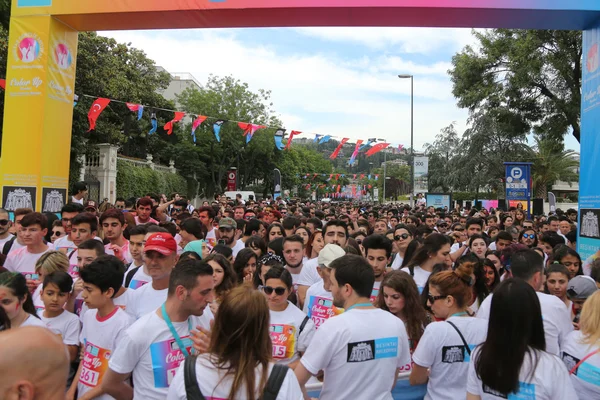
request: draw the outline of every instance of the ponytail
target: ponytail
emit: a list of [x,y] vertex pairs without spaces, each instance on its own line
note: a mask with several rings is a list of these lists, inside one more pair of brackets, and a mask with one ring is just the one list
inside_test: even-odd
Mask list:
[[476,264],[473,262],[466,262],[461,264],[454,271],[443,271],[431,277],[429,284],[436,287],[440,294],[446,296],[452,296],[455,300],[459,309],[469,305],[473,297],[472,287],[475,282],[473,275]]

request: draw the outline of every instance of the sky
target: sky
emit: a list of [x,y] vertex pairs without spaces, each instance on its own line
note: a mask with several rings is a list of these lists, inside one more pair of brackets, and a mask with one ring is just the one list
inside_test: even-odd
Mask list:
[[[416,151],[422,150],[424,144],[433,142],[441,129],[454,122],[460,135],[466,127],[468,111],[457,107],[448,73],[452,56],[469,44],[475,43],[470,29],[414,28],[383,28],[349,27],[345,28],[292,28],[212,29],[98,32],[122,42],[130,42],[134,47],[144,50],[151,59],[171,73],[190,73],[202,84],[206,83],[209,75],[224,76],[230,75],[249,84],[250,90],[271,90],[273,106],[288,131],[295,130],[303,132],[300,137],[314,138],[314,134],[331,135],[337,138],[348,137],[351,143],[358,139],[381,138],[394,145],[410,146],[411,108],[411,90],[410,79],[398,79],[397,74],[409,74],[414,76],[414,143]],[[564,141],[567,147],[579,150],[579,145],[571,135]]]

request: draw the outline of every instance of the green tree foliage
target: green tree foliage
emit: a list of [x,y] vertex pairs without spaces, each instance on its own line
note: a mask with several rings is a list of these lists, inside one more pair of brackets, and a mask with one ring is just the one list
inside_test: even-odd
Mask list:
[[167,194],[175,192],[182,193],[187,193],[187,182],[182,176],[168,172],[153,170],[147,167],[134,165],[130,162],[119,160],[117,162],[117,192],[119,196],[124,198],[135,197],[149,193],[165,193]]
[[571,131],[578,141],[580,137],[581,68],[582,46],[581,32],[570,31],[493,29],[480,32],[472,32],[478,42],[476,46],[468,46],[452,58],[453,67],[449,71],[453,84],[453,94],[458,100],[458,105],[467,108],[472,112],[501,108],[505,114],[512,114],[512,119],[517,120],[513,127],[519,129],[518,133],[523,134],[533,130],[542,136],[561,140],[565,134]]
[[547,194],[553,183],[558,180],[570,183],[577,181],[579,163],[576,157],[578,155],[573,151],[565,149],[561,144],[558,148],[555,141],[545,139],[535,138],[536,143],[534,148],[529,153],[533,163],[532,170],[533,190],[537,198],[547,199]]

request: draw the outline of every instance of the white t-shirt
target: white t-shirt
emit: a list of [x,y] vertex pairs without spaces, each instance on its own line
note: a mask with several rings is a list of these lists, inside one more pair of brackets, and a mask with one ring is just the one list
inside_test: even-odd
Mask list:
[[398,253],[394,259],[391,265],[391,268],[394,270],[398,270],[401,266],[403,262],[403,257]]
[[[484,385],[478,377],[474,367],[475,363],[469,363],[468,374],[467,391],[472,394],[480,396],[481,400],[487,400],[506,399],[557,400],[577,399],[574,389],[569,377],[568,372],[563,364],[558,357],[543,351],[535,351],[531,350],[531,353],[526,354],[519,375],[519,391],[516,393],[511,393],[507,396],[501,394]],[[537,356],[537,366],[532,377],[531,372],[536,358],[532,358]],[[473,360],[480,349],[476,349],[473,354]]]
[[[122,310],[132,316],[135,321],[135,316],[131,312],[129,305],[131,302],[134,294],[134,290],[127,289],[119,296],[113,298],[113,304],[117,306]],[[82,324],[84,322],[84,318],[85,314],[89,309],[85,303],[83,303],[80,310],[79,314],[79,318]]]
[[[10,254],[15,251],[21,248],[26,247],[24,244],[19,243],[18,237],[12,244],[8,254]],[[52,244],[49,245],[52,246]]]
[[287,365],[295,361],[300,357],[298,353],[305,351],[311,341],[315,331],[315,326],[311,319],[308,319],[301,333],[300,328],[307,315],[300,310],[289,301],[286,310],[280,312],[270,310],[270,334],[272,343],[273,359],[278,363]]
[[[430,368],[429,380],[427,386],[426,400],[446,400],[464,399],[466,394],[467,374],[470,357],[458,332],[448,322],[433,322],[427,326],[413,354],[413,362],[421,367]],[[486,340],[488,322],[477,318],[465,317],[451,317],[446,320],[454,323],[464,337],[470,349],[474,349],[478,345]]]
[[43,316],[44,310],[39,310],[38,315],[43,323],[54,333],[60,336],[64,344],[78,346],[79,344],[80,324],[76,315],[67,311],[63,311],[58,317],[48,318]]
[[[107,370],[111,356],[122,339],[125,331],[134,321],[133,317],[117,307],[114,312],[103,318],[98,317],[97,313],[97,309],[92,309],[85,313],[84,317],[84,321],[79,340],[85,352],[83,359],[81,360],[82,368],[78,384],[78,394],[81,395],[91,390],[101,383],[103,377]],[[96,398],[103,400],[109,400],[114,398],[106,394]]]
[[381,284],[381,281],[375,281],[374,284],[370,298],[372,304],[376,304]]
[[[154,312],[146,314],[127,329],[109,361],[109,368],[120,374],[132,373],[134,389],[134,398],[148,400],[164,400],[167,395],[169,386],[175,375],[180,364],[185,358],[165,321]],[[188,321],[180,322],[172,322],[174,328],[180,337],[187,350],[191,352],[192,342],[190,338],[190,325],[194,331],[198,325],[208,329],[210,319],[205,309],[205,314],[200,317],[190,317]]]
[[[152,281],[152,279],[145,271],[145,267],[143,264],[134,274],[127,288],[136,290],[147,284],[147,283]],[[129,272],[125,273],[123,285],[125,285],[125,281]]]
[[[13,238],[15,236],[12,234],[8,234],[8,235],[6,238],[0,239],[0,252],[1,252],[6,242],[7,242]],[[11,251],[14,248],[16,240],[15,241],[11,247]]]
[[[422,293],[424,288],[431,273],[431,272],[427,271],[423,269],[419,266],[415,266],[414,269],[414,274],[413,278],[418,288],[419,293]],[[406,267],[401,270],[411,275],[410,274],[410,270]]]
[[232,256],[235,258],[239,252],[240,251],[245,248],[245,243],[240,239],[238,239],[232,249]]
[[38,318],[32,315],[28,315],[30,316],[20,325],[20,327],[31,326],[35,326],[47,328],[47,325],[42,321]]
[[[536,293],[540,302],[546,342],[546,351],[557,356],[560,354],[560,344],[573,329],[570,316],[570,311],[566,308],[564,303],[558,297],[538,292]],[[481,318],[489,320],[490,308],[493,295],[491,293],[483,302],[477,312],[477,318]]]
[[[600,353],[596,353],[583,362],[570,377],[571,380],[579,399],[596,399],[600,398]],[[583,335],[580,331],[571,331],[562,343],[561,356],[564,363],[569,371],[582,359],[592,352],[596,351],[599,347],[581,343]]]
[[146,314],[154,311],[162,305],[166,301],[168,293],[168,288],[160,290],[155,290],[152,286],[151,282],[134,291],[130,299],[129,309],[129,313],[137,319],[139,319]]
[[58,239],[53,243],[54,247],[54,250],[58,251],[62,251],[64,253],[68,254],[77,249],[77,246],[70,240],[69,239],[69,234]]
[[294,287],[295,290],[299,286],[310,286],[322,279],[318,273],[317,268],[318,261],[316,258],[307,261],[305,264],[303,261],[302,270],[298,273],[293,273],[292,268],[286,268],[292,276]]
[[43,310],[45,309],[45,305],[42,300],[41,295],[41,293],[43,289],[43,283],[40,283],[32,295],[32,300],[36,311]]
[[8,255],[4,264],[4,266],[8,271],[20,273],[29,279],[37,279],[33,276],[36,275],[35,268],[36,263],[42,255],[50,250],[50,248],[46,246],[45,250],[40,253],[30,253],[26,247],[18,249]]
[[345,312],[335,318],[331,318],[324,322],[316,332],[310,345],[300,361],[313,376],[323,369],[326,377],[320,396],[320,400],[340,399],[392,400],[391,390],[396,374],[396,369],[411,363],[408,338],[403,322],[388,312],[378,309],[354,309]]
[[[222,369],[218,369],[210,360],[209,356],[205,354],[198,357],[196,361],[196,374],[200,390],[207,399],[224,399],[228,398],[232,383],[232,376],[224,374]],[[278,394],[275,400],[303,400],[302,392],[293,370],[289,369]],[[185,386],[183,362],[179,368],[172,382],[168,393],[167,400],[187,400]],[[246,385],[242,385],[234,397],[240,399],[245,398],[246,392]],[[262,374],[262,367],[256,367],[255,383],[259,384]],[[271,371],[274,364],[269,364],[269,371]],[[257,397],[263,395],[257,391],[255,394]]]
[[309,316],[313,322],[316,329],[328,319],[343,312],[343,309],[338,308],[333,305],[333,299],[332,294],[324,289],[324,284],[323,280],[321,280],[309,287],[306,293],[306,299],[303,308],[303,312]]
[[79,199],[75,198],[77,197],[71,196],[71,202],[73,203],[77,203],[83,205],[84,200],[83,198]]

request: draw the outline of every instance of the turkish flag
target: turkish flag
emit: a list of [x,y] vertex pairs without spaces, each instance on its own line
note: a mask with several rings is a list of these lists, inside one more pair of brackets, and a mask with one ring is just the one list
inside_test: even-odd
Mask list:
[[0,79],[0,88],[4,89],[5,91],[5,87],[6,83],[5,79]]
[[163,128],[166,130],[168,135],[171,135],[173,129],[174,123],[179,122],[185,116],[185,112],[178,112],[176,111],[173,119],[165,124]]
[[88,118],[90,127],[88,132],[95,129],[96,120],[102,112],[110,102],[110,99],[104,98],[97,98],[93,103],[88,113]]

